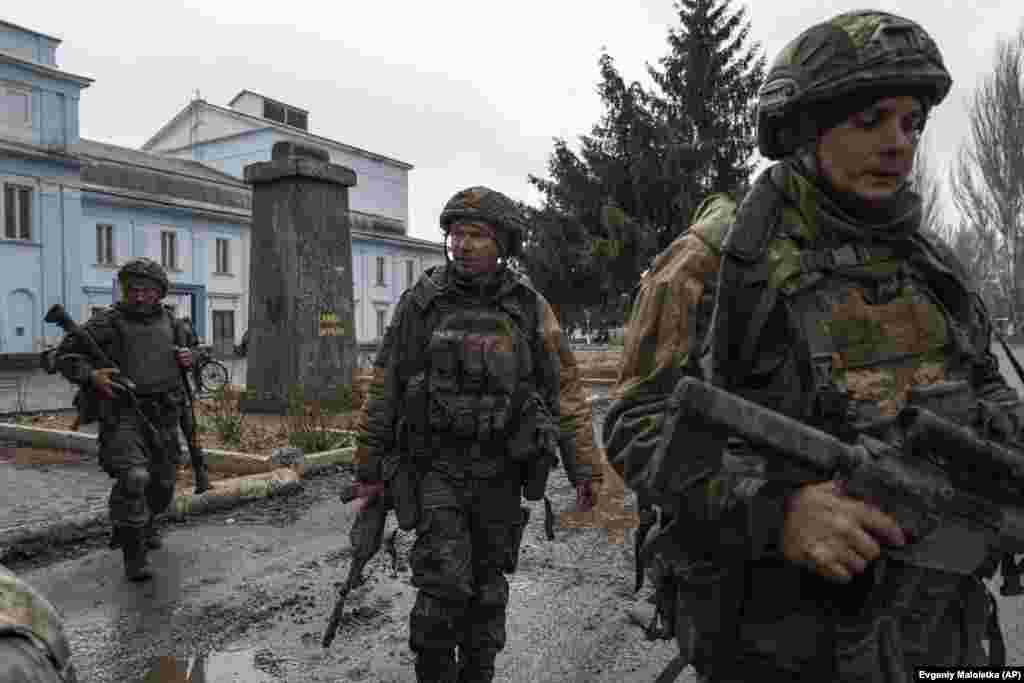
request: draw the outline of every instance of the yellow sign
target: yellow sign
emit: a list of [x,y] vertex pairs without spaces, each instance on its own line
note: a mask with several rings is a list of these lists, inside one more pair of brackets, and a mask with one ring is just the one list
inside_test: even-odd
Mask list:
[[332,312],[321,312],[319,316],[319,336],[343,336],[345,331],[344,323],[340,321],[336,313]]

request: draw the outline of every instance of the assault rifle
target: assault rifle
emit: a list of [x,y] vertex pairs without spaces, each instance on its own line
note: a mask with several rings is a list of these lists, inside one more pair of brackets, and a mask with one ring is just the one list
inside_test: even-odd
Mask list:
[[[887,553],[911,565],[966,574],[977,571],[991,554],[1013,555],[1024,553],[1024,509],[1019,505],[1024,495],[1024,450],[982,438],[971,429],[952,422],[919,405],[909,403],[890,424],[902,434],[902,444],[894,446],[862,433],[853,444],[690,376],[680,380],[670,398],[662,438],[645,474],[653,491],[677,491],[686,469],[672,459],[699,450],[708,458],[719,458],[730,436],[737,436],[780,455],[798,472],[809,473],[807,481],[834,479],[843,483],[848,496],[869,501],[893,517],[911,539],[906,547],[885,547]],[[695,470],[690,469],[690,482],[714,470],[709,462],[701,469],[699,458]],[[1007,576],[1004,561],[1004,595],[1016,577]],[[946,388],[949,394],[967,384],[950,382]],[[1010,570],[1020,567],[1011,561]]]
[[[102,367],[117,368],[116,364],[106,355],[89,332],[77,324],[66,311],[60,303],[51,306],[43,318],[45,322],[55,324],[68,334],[78,338],[84,343],[94,361]],[[116,395],[125,397],[133,408],[144,428],[150,443],[154,445],[159,443],[157,429],[140,409],[135,391],[135,385],[129,377],[119,376],[111,378]],[[80,394],[81,399],[86,400],[84,394]]]
[[[322,648],[328,648],[332,643],[340,624],[346,600],[351,591],[364,583],[363,571],[366,565],[376,554],[382,545],[388,512],[391,508],[387,493],[374,497],[367,506],[358,512],[350,533],[352,541],[352,557],[347,577],[339,593],[322,640]],[[354,487],[350,485],[344,488],[340,495],[342,502],[348,503],[355,499]],[[397,568],[397,552],[395,548],[395,535],[397,531],[390,536],[388,551],[392,558],[393,566]]]

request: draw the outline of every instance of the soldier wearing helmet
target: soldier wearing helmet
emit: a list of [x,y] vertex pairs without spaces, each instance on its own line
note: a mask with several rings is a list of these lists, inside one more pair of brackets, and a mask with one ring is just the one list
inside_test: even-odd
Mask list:
[[[627,332],[623,366],[604,428],[608,456],[638,492],[660,503],[663,522],[643,548],[657,586],[654,602],[670,634],[706,681],[791,680],[908,681],[917,667],[999,664],[1004,648],[983,577],[992,575],[995,557],[968,576],[917,566],[912,539],[880,508],[848,496],[840,484],[786,471],[777,457],[754,445],[731,439],[724,453],[675,452],[665,474],[652,456],[664,418],[665,398],[680,377],[690,373],[847,441],[865,433],[894,443],[893,419],[911,395],[953,386],[967,405],[981,399],[1011,425],[1023,425],[1020,399],[1005,381],[989,348],[992,332],[987,312],[951,250],[921,228],[921,200],[908,183],[917,142],[930,112],[950,90],[951,80],[935,42],[918,23],[883,11],[844,13],[804,31],[783,49],[768,74],[756,104],[760,154],[777,162],[759,176],[739,206],[727,195],[712,196],[699,207],[692,226],[658,257],[642,281]],[[949,404],[928,407],[954,420]]]
[[[449,263],[428,270],[401,297],[377,357],[358,434],[356,457],[357,507],[375,503],[387,484],[402,526],[418,531],[410,562],[418,595],[410,616],[410,646],[416,656],[415,669],[419,682],[484,682],[493,680],[496,657],[506,643],[507,573],[514,571],[529,510],[520,500],[540,500],[558,450],[577,489],[577,504],[585,509],[592,505],[596,457],[587,406],[581,399],[576,363],[562,364],[566,340],[548,302],[505,261],[519,252],[524,223],[518,206],[505,195],[484,187],[471,187],[455,194],[444,207],[440,221],[450,253]],[[409,479],[395,476],[403,469],[413,474]]]
[[146,553],[163,545],[157,530],[158,517],[173,500],[176,468],[180,452],[178,433],[180,415],[186,400],[181,370],[191,365],[191,352],[176,341],[186,338],[187,331],[162,303],[170,285],[163,267],[149,259],[139,258],[127,262],[118,272],[121,300],[94,316],[82,326],[108,358],[112,367],[97,358],[83,338],[68,334],[56,351],[56,366],[63,376],[99,401],[99,457],[102,468],[116,480],[109,501],[109,515],[113,529],[112,545],[122,547],[126,577],[137,582],[151,577]]

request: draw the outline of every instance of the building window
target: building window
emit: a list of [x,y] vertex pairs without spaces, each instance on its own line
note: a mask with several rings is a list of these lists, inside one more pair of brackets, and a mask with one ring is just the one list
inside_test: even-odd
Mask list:
[[172,231],[161,231],[161,262],[164,267],[169,270],[177,270],[177,256],[176,233]]
[[415,265],[413,260],[406,260],[406,279],[407,283],[406,287],[411,288],[414,282],[414,277]]
[[235,329],[234,324],[234,311],[212,311],[213,335],[213,348],[214,352],[220,355],[230,355],[234,346]]
[[5,84],[0,84],[0,123],[13,128],[31,128],[31,89]]
[[379,286],[386,286],[385,277],[385,257],[379,255],[376,259],[377,273],[376,284]]
[[387,312],[386,309],[377,309],[376,312],[377,339],[383,339],[386,329],[386,316]]
[[263,104],[263,117],[275,121],[304,130],[308,130],[308,114],[304,111],[292,108],[277,102],[264,99]]
[[308,130],[308,115],[304,112],[292,109],[287,109],[287,124],[303,130]]
[[269,119],[283,123],[285,122],[285,110],[284,106],[278,103],[267,100],[263,100],[263,117]]
[[229,240],[218,238],[216,241],[216,273],[221,274],[230,274]]
[[97,224],[96,229],[96,262],[100,265],[114,265],[113,237],[113,226],[109,224]]
[[32,195],[32,188],[11,184],[5,184],[4,191],[3,211],[4,215],[4,236],[8,239],[20,239],[27,240],[31,239]]

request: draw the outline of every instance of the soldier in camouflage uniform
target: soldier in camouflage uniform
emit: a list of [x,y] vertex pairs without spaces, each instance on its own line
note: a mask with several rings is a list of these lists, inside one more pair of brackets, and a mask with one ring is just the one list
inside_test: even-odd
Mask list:
[[[595,454],[588,409],[581,395],[576,364],[560,365],[569,348],[548,302],[504,262],[519,250],[523,222],[517,205],[502,194],[484,187],[472,187],[455,194],[442,210],[441,224],[453,258],[445,265],[429,269],[400,299],[376,361],[356,454],[359,494],[364,502],[381,493],[394,453],[415,470],[417,538],[410,560],[418,595],[410,616],[410,647],[416,655],[416,671],[419,682],[492,681],[496,656],[506,643],[507,574],[515,569],[528,508],[521,508],[521,498],[540,500],[556,450],[576,465],[572,476],[582,508],[592,504]],[[411,494],[392,489],[397,507]]]
[[917,23],[880,11],[845,13],[807,30],[782,50],[758,96],[758,145],[763,156],[780,161],[761,174],[739,207],[726,196],[714,196],[699,209],[694,226],[666,251],[645,278],[630,325],[616,403],[605,423],[608,454],[629,483],[671,511],[671,521],[649,545],[669,615],[674,616],[682,650],[706,680],[910,681],[915,667],[996,665],[1004,651],[991,597],[981,579],[992,574],[995,562],[968,576],[914,566],[896,558],[908,540],[890,515],[845,495],[841,485],[785,470],[782,461],[744,442],[732,441],[724,453],[678,453],[671,490],[646,490],[645,483],[666,477],[649,471],[667,394],[683,374],[703,375],[724,388],[849,441],[863,432],[895,444],[893,420],[913,389],[958,387],[966,402],[999,417],[1001,436],[1018,437],[1024,411],[1016,393],[1008,387],[989,348],[991,329],[988,315],[953,253],[921,228],[921,199],[907,186],[916,146],[930,109],[945,97],[952,83],[935,43]]
[[[176,466],[180,452],[179,429],[180,416],[186,401],[180,369],[191,366],[191,351],[174,343],[184,335],[179,323],[159,301],[167,294],[169,283],[163,268],[152,260],[142,258],[130,260],[117,272],[122,300],[90,319],[83,327],[116,367],[104,367],[81,338],[68,334],[57,349],[57,367],[63,376],[100,400],[99,458],[103,469],[116,480],[109,501],[109,513],[116,544],[123,548],[126,576],[137,582],[151,577],[145,551],[162,546],[156,527],[157,517],[173,500]],[[123,378],[134,384],[136,400],[119,386]]]
[[7,683],[75,683],[77,679],[71,660],[70,648],[62,626],[62,619],[51,603],[35,590],[0,564],[0,681]]

